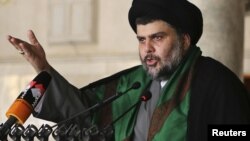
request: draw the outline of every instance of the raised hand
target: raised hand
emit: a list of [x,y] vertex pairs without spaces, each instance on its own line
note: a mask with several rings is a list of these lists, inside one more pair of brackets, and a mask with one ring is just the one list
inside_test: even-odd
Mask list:
[[7,37],[9,41],[19,52],[33,67],[38,73],[44,70],[48,70],[50,67],[49,63],[47,61],[45,53],[43,48],[38,41],[35,36],[35,35],[32,30],[28,30],[28,31],[27,35],[30,43],[27,42],[17,38],[13,37],[9,35]]

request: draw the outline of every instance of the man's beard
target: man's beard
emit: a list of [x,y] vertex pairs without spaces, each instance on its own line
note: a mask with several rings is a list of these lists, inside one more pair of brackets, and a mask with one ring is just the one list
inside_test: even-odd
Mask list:
[[[183,45],[182,47],[180,41],[177,41],[174,46],[170,51],[167,57],[162,59],[162,58],[151,53],[148,54],[142,59],[141,55],[140,57],[141,61],[144,68],[147,72],[152,78],[153,79],[164,80],[169,79],[169,78],[173,73],[176,69],[180,63],[183,57],[183,51],[184,53]],[[148,58],[157,60],[159,66],[160,66],[159,68],[147,66],[146,62]]]

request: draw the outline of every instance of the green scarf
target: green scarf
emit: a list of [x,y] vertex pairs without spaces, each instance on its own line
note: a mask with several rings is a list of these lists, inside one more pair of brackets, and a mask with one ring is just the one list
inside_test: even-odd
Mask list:
[[[187,118],[189,107],[190,87],[192,76],[194,66],[197,59],[201,54],[201,52],[199,48],[195,46],[192,46],[186,56],[180,64],[177,69],[174,73],[170,78],[167,83],[162,90],[162,92],[151,120],[151,124],[149,130],[148,141],[157,141],[168,140],[181,141],[185,140],[186,136],[187,126]],[[131,90],[112,103],[112,119],[115,119],[125,112],[128,108],[137,102],[142,92],[149,87],[151,80],[150,76],[147,75],[145,71],[142,66],[127,74],[123,75],[119,78],[116,91],[123,92],[129,88],[134,82],[138,81],[141,83],[141,87],[136,90]],[[133,132],[138,111],[138,108],[134,108],[129,112],[121,119],[114,124],[115,137],[114,137],[116,141],[129,140]],[[98,94],[101,95],[101,92]]]
[[155,110],[151,121],[151,125],[149,131],[148,140],[151,141],[173,140],[174,141],[184,141],[186,137],[187,125],[187,119],[189,107],[190,89],[193,71],[197,59],[201,54],[201,50],[197,47],[191,47],[190,51],[187,57],[184,62],[182,62],[178,68],[169,80],[168,84],[164,87]]

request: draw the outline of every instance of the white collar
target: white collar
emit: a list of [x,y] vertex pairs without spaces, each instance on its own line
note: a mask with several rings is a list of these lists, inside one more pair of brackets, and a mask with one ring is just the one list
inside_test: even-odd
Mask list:
[[161,84],[161,88],[163,88],[167,82],[169,80],[163,80],[159,83]]

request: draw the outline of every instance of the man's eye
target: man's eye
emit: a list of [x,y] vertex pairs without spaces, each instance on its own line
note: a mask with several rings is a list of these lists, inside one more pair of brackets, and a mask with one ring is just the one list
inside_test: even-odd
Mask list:
[[143,38],[138,38],[138,41],[141,43],[145,41],[145,39]]
[[154,39],[156,41],[158,41],[162,39],[162,36],[155,36]]

